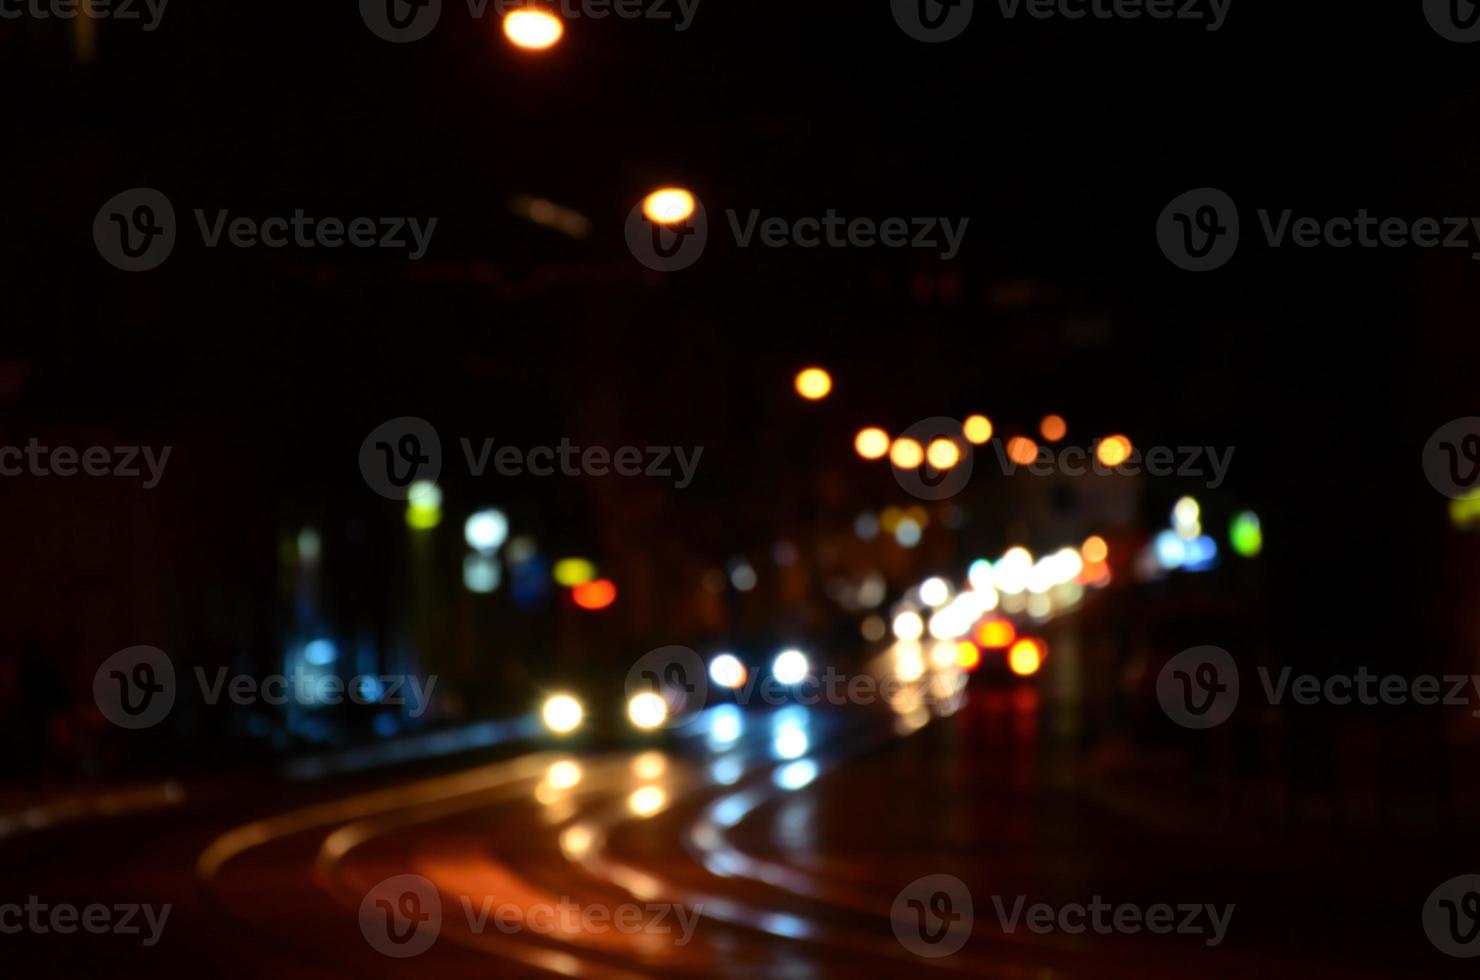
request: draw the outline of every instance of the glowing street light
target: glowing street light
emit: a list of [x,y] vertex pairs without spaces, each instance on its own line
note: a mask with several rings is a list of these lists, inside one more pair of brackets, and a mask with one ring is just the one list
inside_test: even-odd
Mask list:
[[893,465],[903,470],[913,470],[918,468],[924,460],[924,450],[918,441],[907,437],[903,437],[895,440],[890,449],[890,458]]
[[584,709],[578,700],[567,694],[557,694],[547,699],[542,707],[541,716],[546,728],[556,734],[568,734],[579,727],[584,717]]
[[885,430],[875,427],[869,427],[861,430],[856,434],[854,446],[856,451],[860,457],[866,460],[878,460],[888,454],[890,446],[890,439]]
[[964,434],[968,441],[977,445],[984,444],[990,440],[994,430],[991,422],[985,415],[975,414],[966,419],[963,425]]
[[694,196],[685,189],[673,187],[665,187],[650,193],[642,202],[643,215],[652,223],[661,225],[680,224],[688,220],[695,213],[696,205]]
[[809,367],[798,373],[795,379],[795,389],[800,396],[811,401],[817,401],[826,397],[832,390],[833,382],[829,373],[822,368],[814,367]]
[[525,50],[540,51],[548,49],[560,41],[564,32],[563,22],[549,11],[525,9],[508,12],[503,21],[503,31],[508,40],[516,46]]

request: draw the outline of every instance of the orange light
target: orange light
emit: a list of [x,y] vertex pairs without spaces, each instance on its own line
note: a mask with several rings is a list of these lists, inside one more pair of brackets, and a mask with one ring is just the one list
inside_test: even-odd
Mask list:
[[1108,545],[1102,537],[1095,535],[1086,539],[1082,544],[1081,553],[1082,557],[1086,563],[1093,564],[1104,562],[1108,556]]
[[665,187],[657,190],[646,196],[642,203],[643,214],[650,222],[661,225],[680,224],[693,215],[696,205],[694,196],[687,190],[675,187]]
[[1046,649],[1042,641],[1035,638],[1023,638],[1013,644],[1008,655],[1009,666],[1013,673],[1024,677],[1033,675],[1040,669],[1046,653]]
[[823,399],[831,392],[833,385],[831,377],[827,371],[816,367],[810,367],[798,373],[795,379],[795,388],[798,394],[805,399],[815,401]]
[[595,611],[604,609],[612,605],[618,594],[615,586],[609,579],[598,579],[575,586],[572,591],[572,597],[576,604],[584,609]]
[[980,653],[975,644],[968,640],[962,640],[956,644],[956,665],[963,670],[969,672],[974,670],[980,665],[981,659]]
[[1118,466],[1130,457],[1132,450],[1132,443],[1128,438],[1122,435],[1112,435],[1100,441],[1096,449],[1096,455],[1099,462],[1106,467]]
[[1007,443],[1007,456],[1015,463],[1019,465],[1030,465],[1036,461],[1038,453],[1038,445],[1031,439],[1024,436],[1015,436]]
[[894,441],[890,451],[891,464],[901,469],[910,470],[918,468],[924,460],[924,451],[919,442],[911,438],[899,438]]
[[890,439],[888,435],[882,428],[870,427],[859,431],[855,438],[855,449],[859,456],[866,460],[879,460],[888,454],[890,446]]
[[977,632],[977,641],[983,649],[1005,649],[1012,645],[1016,638],[1016,630],[1012,623],[1006,619],[994,618],[982,623]]
[[564,32],[563,21],[547,11],[526,9],[509,12],[503,20],[503,31],[511,43],[525,50],[546,50],[560,41]]
[[1086,562],[1078,578],[1079,583],[1104,587],[1110,582],[1111,574],[1108,563],[1101,561],[1097,562]]
[[960,449],[953,440],[941,437],[931,441],[927,451],[927,458],[931,466],[938,470],[947,470],[955,466],[960,460],[961,456]]
[[1040,423],[1040,433],[1047,442],[1057,442],[1067,434],[1067,426],[1065,420],[1060,416],[1053,413],[1044,417]]
[[963,425],[963,431],[968,441],[978,445],[986,443],[991,439],[993,432],[993,425],[985,415],[976,414],[967,418]]

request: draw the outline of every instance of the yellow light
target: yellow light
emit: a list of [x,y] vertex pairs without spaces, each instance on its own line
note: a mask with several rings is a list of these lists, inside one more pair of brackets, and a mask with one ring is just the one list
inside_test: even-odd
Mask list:
[[795,379],[795,388],[798,394],[808,400],[816,401],[824,398],[831,392],[833,384],[831,377],[827,371],[816,367],[810,367],[798,373]]
[[1007,443],[1007,456],[1015,463],[1019,465],[1030,465],[1036,461],[1038,453],[1038,445],[1031,439],[1024,436],[1015,436]]
[[1099,462],[1106,467],[1112,467],[1117,466],[1129,459],[1133,448],[1130,440],[1122,435],[1112,435],[1100,441],[1096,449],[1096,455]]
[[866,460],[877,460],[888,454],[890,445],[890,439],[888,435],[882,428],[870,427],[859,431],[855,438],[855,449],[859,456]]
[[442,492],[436,484],[425,480],[413,481],[408,490],[406,517],[407,526],[415,530],[429,530],[437,527],[441,519]]
[[644,786],[633,792],[628,799],[628,808],[634,814],[640,816],[650,816],[661,810],[666,804],[667,800],[666,793],[659,786]]
[[544,724],[551,731],[557,734],[567,734],[578,728],[583,720],[584,710],[579,701],[567,694],[559,694],[551,697],[545,701],[541,713]]
[[956,665],[965,671],[973,671],[978,667],[981,661],[980,652],[975,644],[968,640],[962,640],[956,646]]
[[1064,437],[1067,432],[1067,426],[1065,420],[1060,416],[1053,413],[1042,418],[1040,425],[1040,433],[1047,442],[1056,442]]
[[1044,658],[1044,647],[1041,640],[1033,638],[1023,638],[1014,643],[1009,652],[1008,659],[1009,666],[1012,672],[1020,676],[1031,676],[1039,670]]
[[1006,619],[992,618],[982,623],[977,632],[977,641],[983,647],[989,649],[1006,649],[1016,640],[1016,630],[1012,623]]
[[551,764],[545,775],[545,782],[556,790],[568,789],[580,783],[583,776],[582,768],[577,762],[570,760],[561,760]]
[[555,582],[561,586],[571,588],[592,581],[596,575],[596,569],[590,561],[582,558],[567,558],[556,561],[552,572]]
[[899,507],[889,506],[884,509],[880,516],[880,527],[888,534],[893,534],[906,515]]
[[953,440],[946,438],[937,438],[931,442],[927,451],[927,458],[931,466],[938,470],[947,470],[953,467],[959,462],[961,454],[959,448]]
[[924,451],[919,442],[911,438],[899,438],[894,441],[890,451],[891,464],[901,469],[910,470],[918,468],[924,460]]
[[969,417],[964,422],[963,429],[965,436],[971,443],[980,445],[989,441],[993,433],[993,425],[985,415],[976,414]]
[[628,704],[628,717],[635,726],[644,730],[652,730],[662,725],[668,716],[668,708],[662,697],[654,692],[643,692],[632,697]]
[[528,50],[544,50],[550,48],[560,40],[564,32],[563,21],[547,11],[526,9],[509,12],[503,20],[503,30],[506,36],[515,46]]
[[680,224],[688,220],[694,213],[696,205],[694,196],[688,191],[681,188],[667,187],[650,193],[644,200],[642,206],[645,217],[654,224]]
[[1106,561],[1108,554],[1108,545],[1102,537],[1095,535],[1086,539],[1083,543],[1081,553],[1085,562],[1092,564]]
[[661,778],[667,771],[667,760],[665,755],[661,752],[654,750],[642,753],[633,759],[632,772],[635,777],[644,781],[651,781]]

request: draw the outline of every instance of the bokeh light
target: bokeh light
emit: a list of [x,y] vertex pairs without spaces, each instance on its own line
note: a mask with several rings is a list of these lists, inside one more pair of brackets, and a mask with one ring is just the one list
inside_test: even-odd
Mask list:
[[596,577],[596,569],[592,562],[583,558],[565,558],[554,563],[552,575],[555,582],[561,586],[571,588],[591,582]]
[[742,687],[747,680],[748,672],[744,664],[738,657],[728,653],[722,653],[713,658],[709,667],[710,678],[718,686],[728,689],[734,689]]
[[1234,516],[1230,524],[1229,538],[1231,547],[1240,556],[1250,558],[1257,556],[1262,550],[1262,527],[1258,515],[1252,511],[1242,511]]
[[636,694],[628,702],[627,713],[630,721],[639,729],[650,730],[661,726],[668,718],[668,706],[659,694],[650,691]]
[[564,32],[564,25],[560,18],[545,10],[523,9],[509,12],[503,20],[504,35],[516,46],[526,50],[546,50],[559,42]]
[[1096,447],[1096,457],[1100,464],[1106,467],[1114,467],[1120,465],[1130,458],[1133,446],[1129,438],[1122,435],[1112,435],[1101,440]]
[[1035,638],[1023,638],[1016,641],[1009,650],[1008,663],[1010,670],[1016,675],[1026,677],[1037,673],[1043,662],[1046,649],[1042,641]]
[[927,452],[926,457],[931,466],[938,470],[947,470],[952,468],[960,461],[961,455],[960,449],[953,440],[942,437],[931,440]]
[[1038,446],[1032,439],[1024,436],[1015,436],[1008,441],[1007,448],[1007,454],[1010,460],[1019,465],[1029,465],[1035,462],[1038,454]]
[[650,193],[642,202],[643,215],[651,222],[659,225],[678,224],[685,222],[694,214],[696,207],[695,197],[683,188],[665,187]]
[[977,630],[976,637],[978,644],[985,649],[1005,649],[1011,646],[1016,639],[1016,630],[1011,621],[1000,618],[992,618],[981,623]]
[[890,452],[891,463],[900,469],[909,470],[917,469],[924,460],[924,451],[919,442],[912,438],[902,437],[893,442]]
[[1051,414],[1044,417],[1040,423],[1040,433],[1046,442],[1056,442],[1064,438],[1067,433],[1067,424],[1061,416],[1055,414]]
[[829,395],[833,386],[832,378],[828,372],[818,367],[809,367],[798,373],[795,379],[795,389],[799,395],[805,399],[813,401],[821,400]]
[[614,584],[609,579],[598,579],[577,585],[572,590],[573,601],[581,608],[592,611],[599,611],[607,608],[615,602],[618,593]]
[[991,422],[985,415],[975,414],[967,418],[963,425],[963,432],[969,442],[979,445],[988,442],[991,438],[994,430]]
[[1081,553],[1083,560],[1087,563],[1097,563],[1105,561],[1108,556],[1108,546],[1104,538],[1094,535],[1085,540],[1081,547]]
[[574,731],[581,725],[584,715],[584,710],[580,702],[569,694],[556,694],[544,701],[541,712],[542,721],[547,729],[556,734],[567,734]]
[[415,530],[429,530],[439,526],[441,518],[442,491],[434,482],[422,480],[416,480],[409,486],[407,499],[406,522],[409,527]]
[[783,651],[777,655],[772,664],[772,673],[778,682],[788,685],[798,684],[806,678],[810,671],[810,664],[806,656],[800,650],[789,649]]
[[854,445],[859,456],[866,460],[879,460],[888,454],[890,446],[890,438],[884,429],[874,427],[870,427],[860,430],[856,435]]

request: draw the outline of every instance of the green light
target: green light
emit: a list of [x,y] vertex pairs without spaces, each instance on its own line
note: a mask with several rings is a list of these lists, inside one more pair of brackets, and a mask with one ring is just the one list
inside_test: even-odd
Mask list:
[[596,576],[596,569],[590,561],[582,558],[567,558],[556,562],[553,568],[553,577],[557,584],[570,588],[592,581]]
[[1471,530],[1480,524],[1480,489],[1475,489],[1467,492],[1461,496],[1450,500],[1448,505],[1450,518],[1454,527],[1460,530]]
[[1257,556],[1262,551],[1262,529],[1258,515],[1251,511],[1243,511],[1234,516],[1230,524],[1230,543],[1234,551],[1243,557],[1250,558]]

